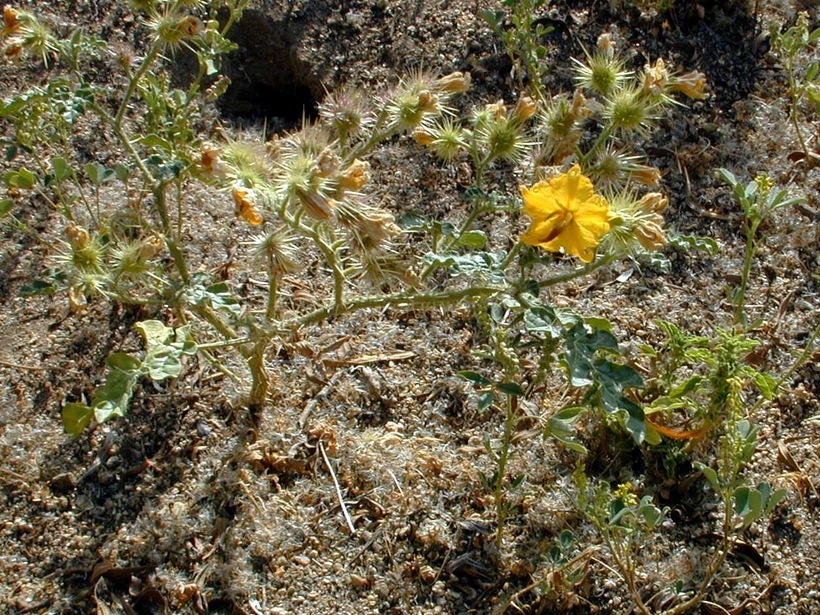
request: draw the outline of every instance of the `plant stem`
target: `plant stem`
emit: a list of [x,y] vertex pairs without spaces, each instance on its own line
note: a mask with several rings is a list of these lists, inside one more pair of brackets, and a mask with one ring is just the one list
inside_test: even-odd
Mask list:
[[349,300],[344,304],[342,311],[337,311],[334,305],[323,307],[301,316],[282,321],[266,328],[261,334],[269,339],[278,336],[285,336],[291,334],[294,330],[304,326],[317,323],[332,317],[355,312],[362,309],[390,307],[408,309],[441,305],[450,305],[458,303],[466,299],[474,299],[488,297],[504,291],[505,287],[497,286],[487,286],[483,287],[469,287],[464,289],[426,294],[410,294],[406,292],[361,297]]
[[129,102],[141,79],[149,69],[159,54],[161,45],[159,40],[154,43],[135,74],[130,81],[128,87],[117,112],[114,118],[114,124],[117,128],[121,127]]
[[507,504],[504,497],[504,480],[506,472],[506,467],[508,462],[513,431],[518,412],[518,398],[514,395],[507,395],[506,412],[504,431],[498,464],[496,482],[494,489],[494,496],[497,519],[496,546],[500,551],[503,544],[503,534],[507,513]]
[[607,254],[592,262],[568,272],[550,277],[539,282],[539,287],[543,288],[566,282],[585,275],[608,264],[615,259],[616,254]]
[[733,323],[737,325],[742,323],[743,319],[745,304],[745,300],[752,263],[757,246],[756,235],[759,221],[750,219],[747,220],[746,241],[743,267],[740,284],[736,292],[735,299],[735,307],[733,315]]

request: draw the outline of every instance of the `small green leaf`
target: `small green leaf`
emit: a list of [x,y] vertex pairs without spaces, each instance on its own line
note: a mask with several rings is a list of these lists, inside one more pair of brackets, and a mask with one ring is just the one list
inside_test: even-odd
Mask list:
[[95,185],[99,185],[114,178],[115,174],[113,169],[108,168],[97,162],[93,162],[85,165],[84,168],[86,174],[90,181]]
[[19,290],[19,295],[24,297],[27,296],[32,296],[44,294],[52,294],[57,291],[53,283],[48,282],[41,280],[33,280],[33,281],[23,284]]
[[61,157],[56,157],[51,160],[51,164],[56,180],[63,181],[71,177],[73,170],[66,159]]
[[484,411],[490,408],[496,401],[494,391],[492,390],[484,391],[478,395],[478,401],[477,405],[479,411]]
[[487,386],[492,384],[492,381],[489,380],[482,375],[476,372],[468,370],[464,370],[464,371],[457,372],[459,376],[479,386]]
[[93,410],[85,404],[79,403],[67,403],[62,410],[62,421],[65,432],[73,438],[78,438],[89,424],[93,415]]
[[486,234],[484,232],[475,230],[477,231],[469,231],[462,234],[457,241],[458,245],[474,249],[482,249],[486,246],[487,240]]
[[511,382],[503,382],[496,385],[497,390],[505,394],[512,396],[522,397],[526,395],[525,391],[523,389],[519,384]]
[[720,492],[720,482],[718,478],[717,474],[715,470],[699,462],[696,462],[695,465],[701,472],[716,492]]
[[0,200],[0,219],[6,215],[11,212],[14,207],[14,202],[11,198],[8,198]]
[[128,178],[130,174],[129,168],[125,165],[121,163],[117,163],[114,168],[115,175],[119,181],[125,182]]

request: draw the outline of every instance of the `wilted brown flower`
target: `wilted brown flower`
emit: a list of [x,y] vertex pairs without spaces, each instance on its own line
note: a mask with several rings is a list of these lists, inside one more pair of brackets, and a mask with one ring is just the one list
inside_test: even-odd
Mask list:
[[634,232],[635,236],[640,244],[646,249],[652,251],[662,248],[666,242],[666,238],[662,226],[663,219],[658,215],[654,215],[649,219],[644,219],[635,227]]
[[638,205],[641,212],[648,214],[659,214],[667,208],[668,204],[668,198],[660,192],[651,192],[642,197]]
[[510,117],[514,122],[522,123],[533,117],[538,112],[538,105],[532,98],[525,96],[521,97],[512,111]]

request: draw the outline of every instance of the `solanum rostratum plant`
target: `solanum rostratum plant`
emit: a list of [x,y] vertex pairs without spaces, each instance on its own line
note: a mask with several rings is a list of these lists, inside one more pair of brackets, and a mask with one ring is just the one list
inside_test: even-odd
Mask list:
[[[470,74],[455,73],[440,77],[421,71],[401,79],[374,104],[353,88],[330,93],[321,104],[318,121],[265,143],[218,139],[207,133],[206,109],[229,85],[218,72],[220,58],[234,47],[226,35],[246,7],[245,0],[212,3],[160,0],[132,3],[142,14],[148,45],[142,58],[122,49],[113,58],[104,43],[77,30],[60,37],[35,15],[10,6],[5,9],[4,47],[7,60],[39,62],[54,73],[47,84],[4,100],[0,115],[15,128],[15,139],[7,151],[17,166],[3,177],[10,193],[2,208],[11,213],[28,190],[50,203],[65,220],[65,237],[53,254],[45,277],[26,286],[26,293],[65,291],[74,311],[97,297],[124,303],[172,307],[199,350],[234,346],[240,351],[250,370],[249,407],[264,409],[268,386],[265,354],[272,343],[290,340],[301,329],[358,309],[389,306],[404,308],[474,301],[517,301],[526,291],[537,302],[537,289],[584,275],[614,259],[662,247],[666,240],[661,214],[667,199],[659,192],[642,192],[633,179],[655,186],[660,174],[614,145],[644,133],[684,80],[668,74],[660,61],[636,75],[625,71],[606,35],[593,58],[615,71],[611,84],[603,86],[597,70],[579,62],[579,84],[609,97],[595,107],[581,92],[540,101],[522,95],[511,105],[498,101],[475,107],[464,120],[457,117],[449,102],[470,86]],[[446,161],[471,161],[475,185],[468,191],[469,213],[462,221],[424,220],[374,205],[369,157],[381,143],[407,133]],[[218,189],[243,221],[256,230],[254,266],[265,271],[267,291],[264,310],[247,310],[227,283],[213,280],[186,241],[197,229],[186,225],[190,186],[198,181]],[[492,215],[519,218],[518,185],[506,192],[486,193],[483,174],[494,164],[529,165],[537,180],[519,189],[532,226],[510,247],[475,227],[479,220]],[[331,292],[322,306],[302,313],[280,309],[281,281],[299,270],[309,246],[324,260]],[[76,437],[91,423],[126,414],[129,394],[87,405],[73,401],[64,414],[65,428]],[[92,122],[119,150],[119,159],[80,161],[71,141],[79,121]],[[198,69],[184,89],[173,86],[163,66],[182,46],[196,53]],[[102,60],[115,63],[122,75],[114,89],[93,83],[88,63]],[[429,237],[428,253],[409,252],[401,236],[422,231]],[[584,130],[600,133],[588,152],[577,148]],[[600,126],[593,121],[593,108],[604,118]],[[702,81],[689,94],[701,97]],[[577,257],[583,266],[567,267]],[[216,19],[220,7],[228,18]]]
[[[45,200],[63,220],[64,234],[41,278],[26,285],[24,292],[64,292],[73,311],[99,300],[167,309],[168,321],[149,320],[138,324],[147,344],[144,356],[111,355],[108,380],[89,400],[68,400],[62,415],[65,431],[77,438],[92,424],[124,416],[139,379],[176,377],[187,356],[201,355],[224,369],[224,353],[236,348],[247,366],[247,405],[254,414],[269,412],[269,349],[297,342],[306,333],[359,310],[390,307],[397,310],[470,303],[485,333],[476,354],[493,362],[492,373],[463,372],[477,387],[482,410],[507,406],[501,438],[488,434],[484,442],[498,469],[484,481],[493,496],[497,517],[496,545],[502,549],[508,492],[521,484],[523,476],[506,477],[520,400],[541,405],[549,396],[543,385],[550,372],[561,368],[601,424],[624,432],[634,445],[657,444],[661,436],[634,394],[645,380],[624,357],[606,319],[549,306],[542,290],[589,274],[616,259],[649,257],[662,264],[661,250],[671,238],[662,217],[669,200],[660,189],[661,172],[644,161],[639,149],[655,120],[671,107],[682,113],[678,94],[697,99],[706,97],[704,75],[671,71],[661,58],[633,71],[608,34],[602,35],[594,52],[574,62],[577,89],[549,96],[539,82],[509,101],[492,100],[457,115],[452,100],[470,87],[470,74],[457,72],[442,76],[421,71],[405,76],[375,99],[349,87],[329,93],[321,103],[317,120],[266,142],[219,137],[210,107],[229,85],[219,73],[220,58],[234,48],[227,35],[247,6],[247,1],[144,0],[130,4],[140,12],[147,45],[141,57],[124,50],[113,55],[103,42],[79,31],[56,32],[35,15],[9,5],[4,11],[3,52],[7,61],[40,63],[50,79],[1,102],[0,116],[14,132],[6,154],[15,167],[3,176],[9,194],[0,207],[9,220],[28,198]],[[386,142],[427,148],[446,163],[470,166],[474,184],[464,192],[465,215],[448,220],[388,210],[376,201],[370,157]],[[196,248],[197,227],[189,223],[193,185],[204,185],[245,224],[255,259],[238,265],[257,280],[262,272],[264,293],[243,298],[229,280],[216,280]],[[304,268],[308,259],[321,262],[315,282],[328,293],[307,307],[283,300],[282,288]],[[72,144],[80,122],[93,126],[117,153],[107,159],[83,159]],[[582,408],[570,407],[545,420],[545,430],[579,455],[586,451],[572,427]],[[663,511],[623,490],[617,494],[622,519],[661,521]],[[198,67],[185,86],[173,85],[164,62],[184,47],[196,55]],[[530,179],[489,190],[488,173],[511,167]],[[108,87],[93,81],[92,61],[114,64],[120,76]],[[549,59],[530,44],[526,58],[532,71],[550,70]],[[737,488],[733,473],[718,488]],[[734,413],[732,430],[743,424]]]

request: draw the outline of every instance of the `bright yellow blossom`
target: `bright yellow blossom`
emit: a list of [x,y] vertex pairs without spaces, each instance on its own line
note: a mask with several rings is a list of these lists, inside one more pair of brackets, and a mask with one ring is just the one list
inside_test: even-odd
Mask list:
[[597,246],[601,238],[610,228],[610,214],[607,200],[595,193],[591,179],[581,174],[580,166],[574,165],[571,170],[548,181],[537,182],[532,188],[520,187],[524,203],[524,211],[533,218],[530,228],[522,237],[523,243],[552,251],[577,256],[583,261],[588,263],[594,259]]

